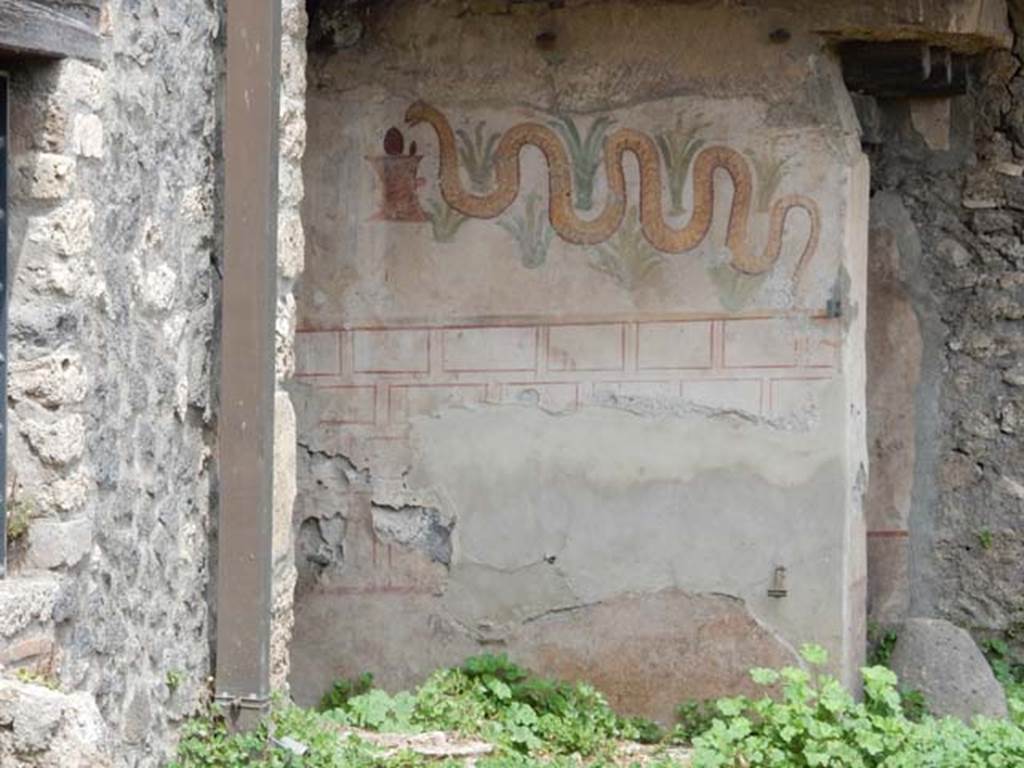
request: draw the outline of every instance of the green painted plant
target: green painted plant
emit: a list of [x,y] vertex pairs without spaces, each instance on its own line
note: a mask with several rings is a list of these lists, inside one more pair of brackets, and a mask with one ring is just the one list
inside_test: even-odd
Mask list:
[[431,199],[428,203],[428,215],[430,219],[434,241],[441,243],[448,243],[453,241],[459,230],[468,218],[449,206],[443,200]]
[[545,263],[554,231],[549,222],[546,208],[541,205],[541,198],[535,191],[527,195],[523,211],[513,217],[498,221],[499,225],[512,235],[519,247],[523,266],[533,270]]
[[646,281],[665,260],[665,256],[653,248],[643,235],[635,207],[630,207],[618,232],[610,239],[592,249],[590,266],[600,272],[607,274],[621,287],[627,290],[633,290]]
[[481,121],[475,124],[472,134],[464,129],[459,129],[455,131],[458,142],[458,153],[462,166],[466,171],[473,189],[477,192],[485,192],[490,186],[495,153],[501,134],[497,132],[489,132],[485,135],[485,121]]
[[666,168],[668,187],[670,195],[670,214],[675,215],[684,214],[683,197],[686,180],[693,160],[697,152],[706,142],[697,135],[711,124],[697,120],[687,127],[683,128],[681,116],[677,116],[674,128],[658,133],[655,138]]
[[612,118],[605,116],[598,117],[590,125],[585,136],[581,134],[574,120],[570,117],[560,115],[550,125],[561,135],[567,146],[571,157],[575,206],[584,212],[593,208],[593,191],[596,174],[603,157],[603,141],[608,130],[614,122]]
[[769,210],[773,199],[784,175],[784,169],[790,157],[777,155],[774,150],[764,155],[752,153],[747,154],[754,166],[756,174],[756,202],[758,211],[763,213]]

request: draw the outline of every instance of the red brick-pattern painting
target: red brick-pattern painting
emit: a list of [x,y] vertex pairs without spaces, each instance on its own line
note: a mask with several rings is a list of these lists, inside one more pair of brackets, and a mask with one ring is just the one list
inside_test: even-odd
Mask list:
[[450,407],[512,403],[536,406],[552,412],[571,412],[585,404],[605,402],[608,397],[680,400],[717,409],[732,409],[760,416],[779,416],[806,406],[833,377],[838,366],[839,330],[836,320],[781,315],[735,318],[705,318],[527,323],[321,329],[300,329],[296,338],[297,378],[312,387],[322,427],[336,427],[356,437],[398,437],[412,418],[438,413]]

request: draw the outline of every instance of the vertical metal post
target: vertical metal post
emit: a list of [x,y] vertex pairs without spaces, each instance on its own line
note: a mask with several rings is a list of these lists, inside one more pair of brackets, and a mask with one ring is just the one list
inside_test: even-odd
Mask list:
[[7,490],[6,473],[7,445],[7,393],[8,343],[7,339],[8,317],[8,188],[8,77],[0,72],[0,578],[5,577],[7,561]]
[[216,625],[216,698],[236,728],[251,728],[265,715],[269,698],[270,636],[271,632],[273,408],[275,384],[276,244],[277,234],[279,61],[280,57],[280,0],[227,0],[227,63],[224,132],[224,245],[220,356],[219,471],[220,475]]

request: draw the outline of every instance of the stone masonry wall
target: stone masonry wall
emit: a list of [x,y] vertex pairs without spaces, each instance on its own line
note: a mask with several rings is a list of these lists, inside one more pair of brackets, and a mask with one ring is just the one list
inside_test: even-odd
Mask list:
[[297,441],[294,410],[290,397],[284,387],[295,373],[294,353],[296,309],[293,287],[303,268],[305,241],[300,212],[303,193],[302,161],[305,149],[306,126],[305,121],[306,43],[308,23],[305,0],[282,0],[282,26],[278,246],[278,263],[277,376],[279,387],[275,401],[274,476],[274,577],[274,623],[271,649],[272,665],[272,684],[275,689],[286,688],[287,682],[289,645],[291,640],[296,573],[292,529],[292,513],[296,490],[296,453]]
[[1010,9],[1017,37],[1013,48],[977,61],[970,95],[957,99],[883,102],[862,109],[872,167],[872,237],[869,300],[869,437],[872,453],[872,478],[868,501],[870,613],[880,623],[893,623],[908,615],[940,616],[982,634],[1004,633],[1022,650],[1024,623],[1024,440],[1024,177],[1024,5],[1017,3]]
[[[215,434],[218,170],[222,7],[184,1],[171,3],[112,3],[103,12],[107,55],[96,65],[74,62],[28,66],[13,72],[12,113],[13,148],[10,497],[14,513],[30,517],[29,531],[12,549],[13,578],[0,583],[0,664],[27,668],[77,693],[70,697],[7,683],[0,695],[0,717],[13,721],[14,742],[0,741],[0,758],[95,766],[108,757],[117,765],[159,765],[168,755],[177,725],[209,697],[212,551],[216,507],[212,464]],[[283,2],[277,374],[284,383],[293,372],[294,302],[291,285],[302,268],[304,243],[298,208],[302,198],[306,14],[303,0]],[[273,685],[285,685],[295,577],[290,527],[295,473],[295,414],[283,390],[276,399],[275,473]],[[67,718],[84,726],[66,734]],[[87,735],[96,749],[74,744]]]
[[[167,758],[177,726],[207,698],[211,670],[208,619],[215,413],[215,323],[218,291],[216,214],[219,137],[217,98],[221,71],[220,8],[202,0],[128,0],[105,3],[103,14],[104,55],[95,65],[74,61],[16,66],[11,73],[12,162],[9,493],[15,513],[31,515],[28,534],[12,551],[13,574],[0,585],[0,649],[8,666],[30,665],[74,694],[66,697],[4,682],[0,715],[8,727],[0,737],[0,764],[100,766],[106,756],[119,766],[157,766]],[[91,708],[103,718],[98,722],[77,714]]]

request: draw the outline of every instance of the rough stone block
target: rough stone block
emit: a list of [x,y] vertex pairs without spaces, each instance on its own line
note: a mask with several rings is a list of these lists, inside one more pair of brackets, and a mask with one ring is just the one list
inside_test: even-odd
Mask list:
[[40,200],[56,200],[66,197],[69,193],[74,180],[75,162],[73,158],[63,155],[40,152],[17,156],[13,162],[15,178],[15,193],[26,198]]
[[56,466],[65,466],[81,458],[85,443],[85,427],[83,417],[78,414],[71,414],[54,420],[32,419],[23,420],[19,427],[33,449],[44,463]]
[[954,716],[967,721],[978,715],[1001,718],[1007,717],[1007,704],[1004,690],[995,678],[987,661],[968,633],[945,620],[916,618],[906,621],[898,631],[898,638],[891,657],[891,667],[898,676],[903,687],[922,692],[929,708],[934,714]]
[[53,569],[73,566],[80,562],[92,548],[93,521],[87,517],[65,522],[54,520],[36,520],[31,525],[29,533],[29,546],[26,555],[26,566],[35,569]]
[[11,360],[9,376],[9,396],[16,400],[29,398],[47,407],[54,407],[82,402],[87,392],[88,382],[79,354],[72,352],[59,352],[30,360]]
[[41,506],[54,508],[65,513],[77,511],[83,507],[88,499],[89,493],[94,484],[92,477],[84,471],[75,471],[67,476],[48,482],[46,486],[37,490],[36,494],[39,499]]
[[279,143],[281,159],[286,162],[300,163],[305,150],[306,127],[304,107],[301,101],[294,99],[282,99],[280,113],[280,138]]
[[41,686],[0,679],[0,727],[0,764],[19,766],[59,766],[63,768],[108,768],[111,764],[107,749],[109,742],[105,724],[94,699],[86,693],[66,694]]
[[59,82],[56,99],[62,102],[85,107],[91,110],[98,110],[102,108],[104,95],[104,74],[102,69],[76,59],[69,59],[61,62]]
[[11,638],[34,624],[46,625],[50,622],[53,610],[60,588],[60,582],[57,577],[47,574],[33,574],[0,580],[0,638]]
[[164,263],[151,268],[141,270],[139,289],[144,303],[153,310],[165,312],[172,308],[177,294],[178,276],[174,269],[168,264]]
[[84,253],[92,244],[92,226],[95,216],[94,204],[89,199],[77,199],[68,202],[44,216],[32,218],[29,223],[27,238],[34,245],[46,249],[45,253],[60,256],[75,256]]
[[9,665],[18,665],[31,660],[45,658],[54,653],[54,639],[52,630],[33,634],[20,638],[0,647],[0,666]]
[[0,681],[0,722],[7,724],[11,733],[9,746],[15,751],[25,753],[38,752],[45,749],[53,742],[62,717],[63,702],[64,696],[60,693],[41,686],[19,684],[9,681]]
[[286,211],[282,210],[279,216],[278,235],[278,266],[280,276],[287,280],[295,280],[302,271],[304,262],[305,237],[301,217],[297,211]]
[[104,143],[104,131],[102,122],[99,117],[93,114],[77,115],[73,123],[71,141],[71,150],[78,156],[94,159],[102,158]]
[[292,513],[296,490],[296,423],[294,410],[288,393],[279,391],[275,394],[273,461],[273,556],[275,563],[292,556]]
[[942,151],[950,149],[951,113],[952,100],[948,98],[920,98],[910,100],[910,110],[911,122],[914,128],[923,139],[929,148],[934,151]]

